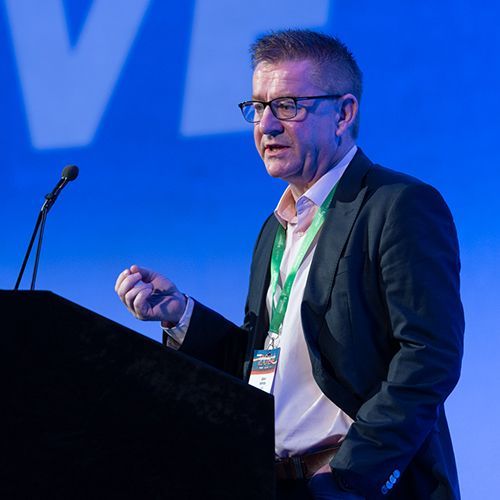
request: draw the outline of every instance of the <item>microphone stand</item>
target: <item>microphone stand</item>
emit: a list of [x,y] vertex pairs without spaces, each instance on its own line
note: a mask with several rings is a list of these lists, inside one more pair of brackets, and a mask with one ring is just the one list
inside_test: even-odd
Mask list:
[[38,240],[33,273],[30,290],[34,290],[40,256],[45,224],[47,215],[50,209],[56,200],[60,192],[65,186],[70,181],[76,177],[77,173],[71,178],[64,176],[62,177],[52,192],[45,196],[45,201],[38,215],[36,223],[18,277],[15,285],[14,290],[18,290],[34,243],[39,230],[40,229]]
[[47,213],[48,211],[47,209],[43,209],[40,213],[41,215],[40,220],[41,218],[40,229],[36,253],[32,278],[30,289],[32,292],[35,288],[35,285],[38,267],[39,262],[44,231]]
[[[32,234],[31,239],[22,264],[14,289],[14,290],[18,290],[21,281],[32,249],[34,242],[38,232],[38,230],[42,221],[42,216],[45,220],[46,213],[44,217],[42,209],[38,215],[38,217]],[[32,290],[34,285],[32,281]]]

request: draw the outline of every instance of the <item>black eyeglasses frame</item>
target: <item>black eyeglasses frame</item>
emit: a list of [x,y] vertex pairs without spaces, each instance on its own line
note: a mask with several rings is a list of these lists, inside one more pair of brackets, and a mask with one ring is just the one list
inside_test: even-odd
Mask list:
[[[306,96],[295,97],[293,96],[281,96],[276,98],[269,101],[264,101],[254,100],[244,101],[238,104],[238,108],[239,107],[245,120],[250,123],[259,123],[262,119],[256,120],[249,120],[245,114],[244,108],[255,103],[259,103],[264,105],[262,112],[262,114],[267,106],[269,106],[273,114],[278,120],[285,121],[290,121],[297,117],[299,107],[298,109],[297,102],[308,100],[323,99],[337,99],[341,97],[346,94],[332,94],[330,95]],[[272,103],[284,99],[290,99],[294,101],[295,107],[295,113],[293,116],[286,118],[282,118],[278,117]]]

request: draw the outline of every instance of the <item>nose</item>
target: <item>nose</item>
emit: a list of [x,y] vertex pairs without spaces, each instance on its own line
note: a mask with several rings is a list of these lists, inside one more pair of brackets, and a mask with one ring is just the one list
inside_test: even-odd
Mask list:
[[264,110],[262,117],[258,125],[260,129],[262,134],[267,135],[275,136],[281,134],[284,130],[282,122],[277,118],[273,114],[269,105]]

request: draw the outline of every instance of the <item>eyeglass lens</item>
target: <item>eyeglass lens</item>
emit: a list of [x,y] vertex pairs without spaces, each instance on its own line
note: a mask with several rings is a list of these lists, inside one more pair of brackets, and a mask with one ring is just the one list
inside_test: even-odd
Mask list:
[[[269,105],[275,117],[279,119],[289,119],[295,117],[297,113],[297,109],[295,101],[290,98],[278,98],[271,101]],[[266,104],[259,102],[253,102],[246,104],[243,108],[243,112],[245,119],[251,122],[257,122],[261,120],[265,110]]]

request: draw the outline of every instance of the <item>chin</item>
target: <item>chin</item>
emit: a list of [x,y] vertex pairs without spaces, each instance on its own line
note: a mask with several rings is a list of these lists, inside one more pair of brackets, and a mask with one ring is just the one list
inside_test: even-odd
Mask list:
[[295,174],[289,167],[290,166],[277,164],[273,162],[265,162],[265,165],[268,175],[274,178],[279,178],[283,180],[288,181],[286,180]]
[[284,180],[286,180],[286,176],[284,173],[284,172],[277,170],[279,169],[266,168],[268,175],[273,178],[278,178]]

